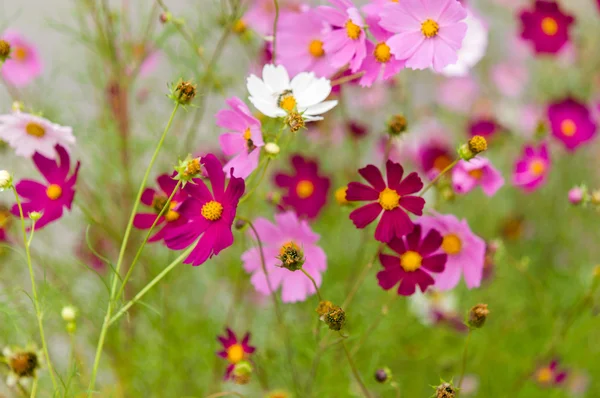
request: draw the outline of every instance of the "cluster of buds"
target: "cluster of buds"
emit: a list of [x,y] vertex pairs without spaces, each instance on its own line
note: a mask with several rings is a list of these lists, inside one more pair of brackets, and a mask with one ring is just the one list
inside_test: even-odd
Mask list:
[[4,170],[0,170],[0,192],[12,188],[13,184],[13,180],[11,175],[8,171]]
[[302,268],[303,264],[305,263],[305,259],[304,254],[301,248],[294,242],[291,241],[284,244],[280,249],[279,255],[276,258],[282,262],[279,266],[287,269],[291,271],[296,271]]
[[182,161],[180,160],[178,165],[174,167],[177,175],[173,179],[182,181],[182,186],[191,181],[195,178],[199,177],[202,171],[202,167],[200,162],[201,158],[199,157],[193,157],[189,155]]
[[478,329],[483,327],[489,314],[488,305],[486,304],[478,304],[471,308],[468,314],[467,324],[470,329]]
[[581,185],[573,188],[569,191],[568,196],[569,202],[574,205],[587,206],[593,206],[600,211],[600,189],[590,190],[585,185]]
[[234,365],[231,375],[233,382],[239,385],[244,385],[249,383],[252,375],[253,369],[252,365],[247,361],[241,361]]
[[64,307],[61,311],[61,315],[62,319],[66,322],[66,329],[69,334],[73,334],[76,330],[76,326],[77,310],[75,307],[69,305]]
[[11,50],[11,46],[8,42],[4,40],[0,40],[0,65],[10,57]]
[[169,96],[172,100],[181,105],[187,105],[193,100],[196,95],[196,85],[188,81],[179,80],[176,84],[171,86],[171,93]]
[[408,126],[406,118],[402,114],[393,115],[387,125],[388,130],[388,134],[392,136],[397,136],[401,134],[406,131]]
[[472,159],[477,155],[487,150],[488,147],[486,139],[482,136],[478,135],[475,135],[465,144],[459,147],[458,152],[459,157],[464,160],[468,161]]

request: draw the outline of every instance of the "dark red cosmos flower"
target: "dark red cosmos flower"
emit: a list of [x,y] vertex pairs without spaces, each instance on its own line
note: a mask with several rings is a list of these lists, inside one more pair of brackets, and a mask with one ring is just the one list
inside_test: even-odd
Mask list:
[[389,290],[399,283],[398,290],[399,295],[409,296],[415,293],[417,284],[424,293],[429,285],[433,285],[435,281],[429,273],[440,273],[444,271],[447,258],[447,253],[433,254],[442,246],[443,238],[437,230],[431,229],[425,237],[421,240],[421,226],[417,224],[411,233],[404,237],[396,237],[388,243],[388,247],[397,253],[400,257],[381,253],[378,258],[385,269],[376,275],[380,285],[384,290]]
[[314,161],[304,158],[299,155],[295,155],[291,158],[291,162],[295,171],[295,175],[290,175],[279,173],[275,175],[275,182],[277,186],[287,189],[287,193],[283,196],[281,204],[283,208],[293,208],[299,217],[305,216],[311,219],[315,219],[326,203],[330,186],[330,179],[326,177],[319,175],[318,164]]
[[522,26],[521,38],[532,42],[536,53],[556,54],[569,40],[569,31],[570,25],[576,20],[572,16],[565,14],[561,11],[557,2],[551,1],[537,0],[533,10],[523,10],[520,15]]
[[405,210],[420,216],[426,201],[422,197],[410,195],[418,192],[423,188],[423,184],[417,173],[411,172],[406,178],[402,179],[404,171],[400,164],[388,160],[386,164],[387,186],[379,169],[373,165],[369,165],[359,170],[360,174],[371,186],[356,182],[351,182],[348,186],[346,197],[347,201],[369,201],[373,202],[355,210],[350,214],[350,218],[357,228],[362,229],[374,221],[383,211],[383,215],[378,223],[375,233],[375,238],[382,242],[388,242],[395,237],[400,237],[413,231],[414,225]]
[[229,364],[223,379],[229,379],[233,370],[234,370],[236,364],[248,358],[250,354],[254,353],[256,349],[255,347],[249,345],[250,333],[246,333],[240,342],[234,332],[230,328],[226,328],[226,336],[218,336],[217,338],[221,343],[223,347],[222,351],[217,352],[217,355],[227,360]]

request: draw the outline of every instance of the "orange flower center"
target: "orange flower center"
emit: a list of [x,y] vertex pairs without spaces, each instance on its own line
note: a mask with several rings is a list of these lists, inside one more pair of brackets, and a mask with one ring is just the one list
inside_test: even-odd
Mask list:
[[233,364],[236,364],[243,360],[245,355],[245,353],[242,345],[240,344],[234,344],[230,347],[226,350],[227,354],[227,360]]
[[39,138],[41,138],[45,136],[45,128],[39,124],[34,122],[30,122],[25,126],[26,133],[32,136]]
[[577,130],[577,126],[573,120],[569,119],[564,119],[561,123],[560,127],[561,131],[565,136],[569,137],[573,136],[576,132]]
[[386,187],[383,191],[380,192],[379,198],[378,202],[384,210],[392,210],[399,207],[399,203],[401,196],[394,190]]
[[360,35],[362,30],[361,30],[360,26],[359,26],[352,22],[352,20],[348,20],[345,24],[346,31],[349,38],[353,40],[357,40],[358,39]]
[[546,17],[542,19],[541,24],[541,28],[544,33],[549,36],[553,36],[557,34],[558,30],[558,25],[557,20],[551,17]]
[[422,263],[422,256],[418,252],[412,251],[408,251],[401,255],[400,260],[400,264],[403,269],[407,272],[411,272],[415,271],[421,267]]
[[546,168],[545,162],[539,159],[534,159],[529,165],[529,170],[533,175],[537,177],[542,175],[545,172]]
[[11,58],[17,61],[24,61],[28,57],[28,53],[26,49],[22,47],[15,47],[11,54]]
[[325,53],[324,49],[323,48],[323,42],[315,39],[310,42],[309,46],[309,50],[310,54],[316,58],[322,57]]
[[248,128],[244,131],[243,136],[246,141],[247,141],[251,139],[251,133],[250,128]]
[[210,221],[216,221],[220,219],[222,215],[223,211],[223,207],[221,203],[211,200],[203,205],[201,211],[202,216],[206,219]]
[[427,19],[427,20],[423,22],[421,26],[421,30],[424,36],[428,38],[430,38],[434,37],[438,34],[439,28],[439,24],[435,21],[431,19]]
[[481,168],[479,169],[475,169],[468,172],[468,174],[472,177],[477,180],[479,180],[482,178],[483,174],[483,170]]
[[386,63],[390,60],[391,56],[390,47],[384,42],[382,42],[377,44],[374,51],[374,55],[377,61],[381,63]]
[[232,29],[234,33],[240,34],[245,32],[247,27],[246,23],[241,19],[240,19],[236,21],[233,26]]
[[180,215],[177,211],[173,210],[178,204],[177,202],[173,201],[171,201],[169,205],[169,209],[165,215],[166,216],[164,216],[167,221],[167,222],[171,222],[175,221],[179,219]]
[[60,185],[54,184],[52,184],[47,187],[46,192],[48,198],[52,200],[56,200],[62,196],[62,189]]
[[452,159],[446,155],[438,155],[440,156],[436,157],[433,163],[433,168],[439,171],[442,171],[452,163]]
[[553,377],[553,373],[551,369],[547,367],[540,369],[537,374],[537,378],[538,382],[543,383],[547,383],[551,381]]
[[462,242],[460,238],[455,234],[448,234],[443,237],[442,248],[443,251],[451,255],[460,253],[462,249]]
[[297,184],[296,188],[296,192],[298,196],[302,199],[305,199],[309,197],[314,193],[314,188],[315,190],[314,184],[310,181],[306,180],[302,180]]

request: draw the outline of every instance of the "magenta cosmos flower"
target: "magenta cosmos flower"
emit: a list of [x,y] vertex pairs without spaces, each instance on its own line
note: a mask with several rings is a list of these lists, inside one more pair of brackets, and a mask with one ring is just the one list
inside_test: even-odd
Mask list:
[[469,123],[468,130],[470,136],[480,135],[489,140],[490,139],[501,131],[501,127],[494,119],[486,117],[475,119]]
[[526,146],[520,159],[516,162],[513,174],[513,184],[529,192],[533,191],[538,188],[546,182],[547,177],[550,167],[550,158],[548,148],[546,143],[542,143],[539,147],[530,146]]
[[409,233],[413,230],[414,226],[406,211],[420,216],[426,201],[421,197],[410,195],[418,192],[423,188],[423,184],[417,173],[413,172],[403,179],[404,170],[400,164],[388,160],[386,164],[387,184],[384,180],[381,172],[375,165],[369,165],[359,170],[359,173],[371,186],[356,182],[350,182],[345,198],[349,201],[369,201],[374,202],[354,210],[349,216],[357,228],[364,228],[371,223],[383,212],[375,232],[375,238],[381,242],[389,242],[395,237],[400,237]]
[[365,23],[358,9],[348,0],[330,0],[328,1],[336,7],[322,6],[318,7],[317,10],[323,19],[333,27],[324,37],[324,49],[326,53],[330,55],[330,62],[333,67],[340,68],[348,64],[354,73],[361,65],[366,55],[366,44]]
[[447,255],[446,269],[435,278],[435,288],[443,291],[449,290],[457,286],[463,274],[467,287],[471,289],[480,286],[483,274],[486,246],[485,241],[473,233],[465,220],[459,220],[453,215],[436,214],[435,216],[424,216],[420,220],[424,233],[430,230],[440,232],[442,239],[438,252]]
[[488,159],[481,157],[477,157],[469,161],[460,160],[452,171],[452,180],[454,191],[460,194],[465,194],[471,191],[477,186],[481,186],[484,193],[488,196],[494,196],[497,191],[504,185],[505,181],[501,174],[491,163]]
[[467,24],[462,22],[467,16],[467,10],[456,0],[404,0],[384,6],[381,15],[381,27],[396,34],[386,42],[391,47],[391,53],[399,60],[405,60],[407,67],[414,69],[423,69],[431,67],[437,72],[441,72],[446,66],[458,62],[458,51],[467,32]]
[[[80,162],[78,162],[72,175],[69,177],[70,165],[70,158],[65,148],[57,145],[56,150],[59,156],[59,161],[45,157],[38,153],[34,153],[33,160],[37,168],[47,181],[47,183],[42,183],[31,180],[21,180],[16,186],[17,192],[22,199],[26,199],[22,203],[23,212],[25,217],[32,212],[43,212],[42,216],[35,224],[35,229],[38,230],[63,216],[63,207],[66,207],[70,211],[75,193],[74,187],[77,180]],[[11,211],[16,216],[20,216],[18,205],[14,204]]]
[[537,0],[533,10],[523,10],[520,15],[522,29],[521,36],[524,40],[532,42],[535,52],[539,54],[543,53],[554,54],[561,50],[565,44],[569,41],[569,33],[570,25],[576,20],[572,16],[565,14],[561,11],[557,2],[551,1]]
[[[177,182],[172,178],[175,174],[170,175],[164,174],[157,178],[158,190],[151,188],[146,188],[141,197],[141,201],[144,205],[152,207],[154,213],[139,213],[135,215],[133,225],[139,229],[149,229],[152,225],[166,204],[167,201],[177,186]],[[154,242],[162,240],[168,232],[179,226],[186,224],[188,220],[181,216],[178,210],[179,206],[189,197],[186,191],[179,189],[179,191],[174,195],[169,207],[156,223],[156,228],[163,227],[151,237],[148,242]]]
[[11,53],[9,58],[0,69],[3,79],[9,84],[17,87],[21,87],[27,85],[36,78],[41,75],[43,68],[42,63],[36,48],[30,43],[20,34],[12,30],[8,30],[2,35],[2,39],[8,42],[11,47]]
[[245,184],[243,179],[233,176],[232,172],[227,188],[225,188],[225,174],[222,169],[222,164],[214,155],[210,154],[201,159],[201,163],[206,169],[212,188],[212,194],[202,179],[196,179],[186,185],[184,189],[190,196],[177,208],[177,212],[184,218],[190,220],[186,224],[170,229],[165,236],[165,242],[170,249],[178,250],[183,249],[191,245],[201,236],[194,249],[183,262],[197,266],[205,262],[208,258],[218,254],[224,249],[232,245],[234,240],[231,229],[236,213],[238,203],[245,190]]
[[230,328],[226,328],[226,336],[218,336],[217,338],[223,347],[222,351],[217,352],[218,356],[227,360],[229,364],[226,370],[224,377],[225,380],[229,379],[235,367],[235,365],[242,361],[247,360],[255,351],[257,349],[249,344],[250,337],[250,333],[246,333],[240,341],[234,332]]
[[326,203],[330,186],[330,179],[319,174],[319,168],[317,162],[312,160],[306,159],[299,155],[295,155],[290,159],[296,174],[290,175],[281,173],[275,174],[275,181],[276,185],[287,190],[282,199],[281,204],[283,208],[292,208],[300,217],[305,216],[311,219],[315,219]]
[[592,139],[596,134],[597,127],[592,118],[589,110],[587,106],[573,99],[569,98],[562,101],[551,104],[548,108],[547,113],[553,135],[563,143],[568,150],[572,151],[581,145]]
[[422,238],[422,228],[417,223],[411,233],[404,237],[395,237],[387,244],[398,256],[379,253],[379,259],[385,269],[376,275],[380,285],[384,290],[389,290],[399,283],[398,290],[399,295],[409,296],[415,293],[417,284],[422,292],[426,291],[428,287],[435,283],[431,273],[439,273],[444,271],[447,258],[447,254],[434,254],[439,248],[442,243],[442,237],[436,230],[431,230]]
[[549,387],[561,385],[567,379],[568,373],[567,371],[561,369],[558,361],[556,359],[545,365],[541,366],[535,371],[534,376],[535,381],[540,385],[544,387]]
[[[306,260],[302,268],[315,279],[316,284],[320,287],[322,279],[321,274],[327,269],[327,259],[325,253],[317,244],[320,236],[312,231],[306,220],[299,220],[293,210],[275,215],[276,225],[263,218],[258,218],[253,222],[262,244],[266,267],[272,288],[277,291],[281,286],[282,302],[293,302],[304,301],[307,297],[317,293],[311,281],[301,272],[297,271],[293,272],[279,266],[281,262],[277,258],[285,248],[294,245],[302,251]],[[259,248],[255,247],[242,254],[245,270],[252,274],[251,282],[257,291],[265,295],[270,294],[268,283],[262,268],[260,252]],[[255,238],[252,232],[251,237]]]
[[218,126],[231,130],[231,132],[222,134],[219,138],[220,145],[225,155],[230,156],[234,156],[224,167],[224,171],[226,172],[233,168],[233,173],[236,177],[247,178],[258,166],[260,151],[260,147],[264,146],[260,121],[253,117],[247,105],[237,97],[231,97],[226,101],[231,109],[220,110],[216,115],[216,122]]

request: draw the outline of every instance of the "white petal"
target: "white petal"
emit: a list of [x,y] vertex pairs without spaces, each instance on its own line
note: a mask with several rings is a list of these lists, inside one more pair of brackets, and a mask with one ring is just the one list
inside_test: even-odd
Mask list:
[[299,107],[309,107],[320,103],[326,99],[331,92],[331,85],[329,80],[325,78],[321,78],[319,79],[314,79],[311,83],[302,93],[303,94],[297,96],[296,99]]
[[264,82],[255,75],[250,75],[247,79],[247,88],[251,96],[256,98],[260,98],[266,101],[270,99],[275,97],[274,93],[270,89],[270,88],[266,86]]
[[332,101],[327,101],[308,107],[304,110],[299,109],[299,110],[302,114],[303,111],[303,115],[310,116],[319,115],[324,113],[330,110],[335,107],[338,103],[337,99]]
[[263,80],[266,85],[271,89],[271,91],[277,94],[281,94],[283,91],[291,89],[289,76],[285,68],[281,65],[275,66],[271,64],[266,64],[263,69]]
[[275,104],[268,102],[264,101],[258,98],[253,97],[249,97],[250,102],[262,113],[267,116],[272,118],[281,117],[286,115],[285,111],[279,108]]
[[304,114],[303,113],[303,117],[306,122],[317,121],[323,120],[324,118],[320,116],[312,116]]
[[291,83],[291,87],[295,98],[302,97],[303,94],[316,78],[313,72],[301,72],[292,79]]

